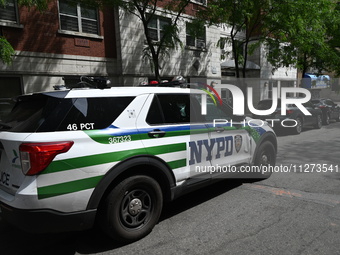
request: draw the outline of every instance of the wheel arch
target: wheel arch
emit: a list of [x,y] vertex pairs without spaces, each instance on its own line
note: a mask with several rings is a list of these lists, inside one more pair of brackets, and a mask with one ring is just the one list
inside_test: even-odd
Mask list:
[[162,160],[156,157],[148,155],[141,155],[141,156],[130,158],[123,161],[118,164],[108,171],[99,182],[96,186],[90,198],[87,206],[87,210],[92,209],[96,209],[100,206],[101,202],[115,185],[119,183],[123,180],[131,176],[136,175],[145,175],[154,178],[159,184],[162,190],[163,195],[165,200],[171,200],[171,190],[175,185],[175,177],[172,171],[168,165]]
[[301,125],[302,123],[302,127],[305,122],[305,116],[302,114],[298,114],[295,119],[295,120],[299,118],[300,120],[301,118],[301,123],[302,121]]
[[268,132],[264,134],[263,134],[260,139],[256,144],[256,148],[254,152],[251,164],[253,165],[255,161],[255,158],[258,152],[258,150],[261,144],[267,141],[271,142],[273,145],[275,149],[275,155],[277,155],[277,140],[276,135],[272,132]]

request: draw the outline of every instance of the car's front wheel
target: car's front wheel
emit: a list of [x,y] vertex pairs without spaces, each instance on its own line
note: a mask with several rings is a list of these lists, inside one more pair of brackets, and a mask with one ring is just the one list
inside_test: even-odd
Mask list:
[[254,167],[255,165],[257,171],[248,176],[248,177],[258,179],[265,179],[270,177],[272,173],[272,168],[275,166],[276,162],[276,151],[274,145],[270,141],[266,141],[261,144],[260,145],[257,150],[254,161]]
[[163,200],[162,191],[157,181],[150,177],[142,175],[130,177],[124,180],[114,187],[107,197],[105,202],[103,216],[101,220],[101,226],[106,233],[115,240],[126,243],[127,242],[132,242],[142,238],[152,231],[153,228],[158,221],[162,210]]

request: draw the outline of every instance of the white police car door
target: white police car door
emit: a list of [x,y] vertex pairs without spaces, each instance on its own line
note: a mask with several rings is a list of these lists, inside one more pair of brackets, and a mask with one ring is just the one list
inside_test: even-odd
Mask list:
[[245,124],[235,124],[235,121],[232,116],[232,109],[224,105],[219,105],[208,98],[207,103],[207,114],[205,115],[206,123],[210,130],[209,135],[211,149],[211,160],[212,164],[211,169],[212,177],[217,178],[227,174],[230,176],[236,174],[236,169],[242,165],[249,164],[251,160],[250,135],[244,128]]
[[197,121],[191,122],[190,94],[161,94],[151,95],[145,104],[145,110],[141,111],[142,114],[138,117],[137,127],[140,134],[145,134],[145,139],[142,140],[148,153],[154,154],[154,148],[159,148],[156,152],[156,156],[165,161],[172,170],[175,176],[177,184],[178,184],[191,178],[190,182],[197,182],[211,180],[209,169],[211,162],[206,160],[207,156],[207,152],[198,148],[197,145],[202,143],[200,141],[208,139],[208,130],[204,122],[200,123]]

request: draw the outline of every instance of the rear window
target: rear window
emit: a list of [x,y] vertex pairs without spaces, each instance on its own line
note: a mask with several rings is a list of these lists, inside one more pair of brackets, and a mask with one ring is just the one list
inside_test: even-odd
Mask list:
[[0,120],[1,122],[4,117],[5,116],[10,112],[13,107],[15,102],[13,102],[15,101],[8,98],[0,98]]
[[40,94],[38,95],[33,95],[20,97],[10,114],[5,117],[0,123],[0,130],[7,130],[13,132],[45,132],[60,131],[81,130],[104,129],[111,125],[114,121],[132,101],[135,97],[79,98],[58,98]]

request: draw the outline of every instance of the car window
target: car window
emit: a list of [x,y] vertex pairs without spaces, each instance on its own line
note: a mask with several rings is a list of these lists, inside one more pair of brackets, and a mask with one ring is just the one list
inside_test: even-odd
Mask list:
[[27,132],[32,132],[36,130],[39,124],[40,116],[41,116],[43,107],[47,104],[48,97],[42,96],[33,95],[31,96],[26,96],[18,98],[18,101],[9,114],[3,119],[2,124],[6,124],[3,127],[12,131],[25,132],[27,129]]
[[191,123],[204,122],[205,120],[204,116],[201,115],[200,95],[180,94],[157,94],[154,98],[147,115],[146,122],[151,125],[162,124],[186,124]]
[[16,132],[44,132],[59,131],[76,130],[103,129],[108,127],[122,112],[132,101],[134,97],[83,98],[60,98],[39,94],[38,95],[24,96],[19,98],[18,102],[15,106],[12,111],[3,121],[9,131]]
[[201,104],[202,102],[201,95],[193,95],[196,99],[195,101],[199,102],[199,106],[195,107],[196,113],[199,117],[196,118],[207,122],[211,122],[215,119],[223,119],[230,120],[233,116],[232,112],[233,112],[231,107],[224,103],[221,105],[216,98],[214,101],[210,96],[207,96],[207,103],[206,108],[207,112],[206,115],[202,115],[202,113],[201,108],[202,108]]
[[167,94],[165,95],[161,94],[155,96],[152,103],[148,113],[146,121],[150,124],[169,124],[186,123],[190,123],[190,99],[189,94]]
[[156,124],[164,124],[164,119],[160,104],[157,96],[155,96],[150,107],[149,111],[147,115],[146,122],[151,125]]
[[325,100],[325,103],[328,105],[333,106],[334,105],[333,101],[329,100]]
[[59,128],[57,129],[61,131],[66,130],[74,130],[75,125],[79,129],[103,129],[109,127],[114,121],[124,110],[132,101],[135,97],[101,97],[99,98],[80,98],[72,99],[72,105],[68,113],[65,117],[61,122]]
[[313,104],[311,102],[307,102],[302,104],[304,105],[302,106],[309,107],[313,108]]
[[215,119],[230,119],[231,116],[222,109],[222,107],[218,107],[218,105],[215,105],[214,102],[208,100],[207,105],[207,114],[205,117],[205,118],[208,122],[212,122]]
[[13,107],[15,102],[14,101],[14,100],[7,98],[0,98],[0,121],[10,112]]

